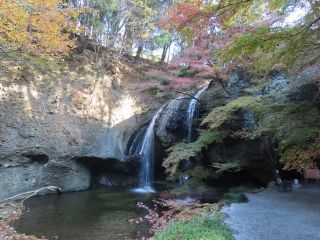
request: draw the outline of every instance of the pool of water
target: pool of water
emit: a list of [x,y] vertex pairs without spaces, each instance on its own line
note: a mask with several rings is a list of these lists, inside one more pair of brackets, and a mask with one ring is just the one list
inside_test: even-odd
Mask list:
[[150,193],[146,194],[136,193],[126,189],[113,188],[109,189],[99,189],[81,192],[71,193],[66,193],[59,195],[50,195],[30,199],[25,202],[26,208],[21,218],[12,224],[15,229],[19,232],[40,237],[44,236],[49,239],[60,240],[116,240],[135,239],[141,235],[146,235],[147,231],[147,226],[139,226],[131,225],[128,221],[130,218],[135,217],[142,212],[136,208],[136,202],[149,202],[154,195]]

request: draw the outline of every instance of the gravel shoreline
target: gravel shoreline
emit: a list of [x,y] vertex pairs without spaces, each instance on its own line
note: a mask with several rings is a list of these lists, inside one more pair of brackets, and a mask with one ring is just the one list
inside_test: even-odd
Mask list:
[[[20,234],[16,232],[14,228],[10,226],[10,222],[11,222],[17,219],[21,216],[22,212],[22,208],[21,202],[17,201],[14,201],[10,202],[0,203],[0,239],[3,240],[40,240],[39,238],[32,236],[28,236],[24,234]],[[45,240],[45,238],[41,238],[41,240]]]

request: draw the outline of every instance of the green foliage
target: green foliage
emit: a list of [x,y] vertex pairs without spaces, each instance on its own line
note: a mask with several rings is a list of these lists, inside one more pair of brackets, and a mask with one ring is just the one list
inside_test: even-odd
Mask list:
[[165,30],[162,30],[159,34],[155,36],[155,42],[156,46],[160,47],[161,46],[166,45],[164,44],[169,44],[172,40],[172,34],[169,32]]
[[279,143],[278,149],[281,156],[280,161],[284,164],[286,168],[299,168],[309,166],[319,153],[320,147],[315,143],[319,137],[320,131],[320,113],[318,108],[309,102],[293,102],[286,104],[275,104],[269,103],[269,105],[264,106],[264,111],[260,111],[260,115],[256,113],[259,123],[259,127],[256,131],[252,133],[252,137],[256,137],[267,134],[275,137]]
[[319,110],[312,103],[306,102],[293,102],[288,104],[278,105],[276,104],[269,106],[269,111],[262,116],[260,116],[260,124],[261,126],[258,131],[262,133],[270,133],[275,135],[279,139],[281,139],[280,149],[282,150],[290,146],[294,145],[298,145],[302,147],[307,147],[309,140],[314,139],[318,136],[319,132],[320,122]]
[[[196,156],[211,144],[217,141],[221,141],[228,136],[232,137],[235,131],[232,132],[228,127],[231,121],[239,121],[239,110],[247,110],[253,113],[258,125],[256,129],[239,129],[236,136],[241,138],[252,139],[267,135],[272,136],[278,141],[278,149],[280,156],[280,162],[284,164],[285,168],[290,168],[312,167],[315,159],[320,153],[320,146],[319,142],[320,136],[320,110],[311,102],[304,101],[300,102],[280,103],[277,102],[277,96],[271,94],[258,98],[251,96],[246,96],[235,99],[228,103],[227,105],[215,108],[207,115],[202,122],[202,126],[209,129],[201,131],[199,137],[195,142],[189,143],[180,143],[170,148],[168,158],[164,160],[163,166],[166,168],[168,173],[174,174],[181,160]],[[237,171],[239,166],[234,162],[220,165],[217,173],[233,170]]]
[[171,45],[173,36],[172,37],[172,33],[160,28],[161,29],[156,28],[155,31],[155,32],[147,43],[147,47],[151,50],[155,50],[156,49],[161,48],[166,45]]
[[[266,74],[276,67],[283,67],[287,68],[297,63],[303,66],[310,64],[319,59],[320,55],[319,51],[313,51],[314,47],[319,44],[319,39],[315,39],[311,37],[317,33],[312,29],[307,29],[302,31],[300,26],[298,27],[279,31],[275,31],[266,27],[261,27],[254,32],[250,32],[234,38],[233,42],[228,48],[223,50],[222,53],[224,60],[228,61],[237,59],[237,61],[245,63],[248,56],[252,56],[252,65],[255,69],[258,72]],[[300,57],[304,54],[303,58]]]
[[202,125],[208,126],[211,129],[215,129],[221,127],[223,123],[225,123],[230,121],[237,118],[235,118],[235,114],[238,110],[243,109],[248,109],[252,110],[256,113],[258,113],[262,111],[263,105],[262,101],[254,97],[250,96],[246,96],[235,99],[228,104],[225,106],[214,108],[202,122]]
[[172,175],[177,171],[179,164],[182,160],[192,158],[190,157],[195,157],[200,150],[201,150],[201,146],[195,144],[179,143],[168,149],[170,153],[168,157],[164,160],[162,165],[166,168],[166,172]]
[[160,90],[158,87],[149,87],[146,91],[152,96],[156,96],[157,94]]
[[164,231],[159,231],[155,233],[154,240],[174,240],[178,239],[185,240],[195,240],[199,239],[204,240],[233,240],[234,238],[230,230],[222,221],[218,219],[213,219],[200,218],[187,222],[179,221],[175,222],[171,222]]
[[179,143],[168,149],[169,155],[163,162],[163,166],[166,168],[166,172],[172,175],[176,172],[180,162],[185,159],[189,159],[189,158],[197,156],[197,154],[208,147],[212,142],[216,141],[220,141],[227,135],[227,131],[203,131],[195,142],[189,143]]
[[130,54],[139,47],[141,51],[148,49],[153,51],[161,46],[158,45],[164,43],[172,41],[172,35],[166,31],[157,28],[156,20],[164,9],[168,7],[166,1],[144,0],[125,0],[121,1],[113,0],[100,0],[84,1],[68,0],[69,4],[79,10],[81,16],[78,20],[79,25],[77,30],[83,30],[94,44],[98,46],[106,46],[110,48],[114,48],[128,54]]
[[241,167],[241,165],[239,163],[235,162],[230,162],[226,163],[216,163],[212,166],[219,169],[216,172],[217,174],[225,172],[236,172],[240,171]]
[[214,129],[220,126],[224,122],[234,117],[234,114],[237,109],[245,108],[253,112],[259,125],[257,130],[256,130],[248,134],[246,138],[255,138],[264,135],[269,135],[273,136],[279,141],[279,145],[278,149],[280,153],[281,157],[280,161],[288,168],[304,167],[304,164],[310,166],[310,161],[316,158],[316,153],[319,153],[320,148],[316,145],[312,143],[319,138],[320,130],[320,113],[318,108],[313,104],[309,102],[293,102],[285,104],[278,104],[273,102],[271,97],[266,95],[263,99],[252,101],[252,97],[248,97],[237,99],[231,102],[226,106],[213,110],[204,121],[204,123],[209,125],[209,127]]
[[98,9],[103,12],[111,12],[111,13],[117,10],[117,0],[107,0],[109,1],[101,0],[92,0],[91,3],[92,6],[96,9]]
[[240,187],[235,187],[230,189],[229,192],[224,195],[224,198],[227,204],[236,203],[245,203],[249,201],[249,200],[245,194],[249,189],[248,187],[242,186],[238,186]]

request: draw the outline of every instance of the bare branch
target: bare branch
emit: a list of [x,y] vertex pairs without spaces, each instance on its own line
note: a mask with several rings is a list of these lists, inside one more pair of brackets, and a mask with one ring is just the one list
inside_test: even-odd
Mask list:
[[16,195],[12,197],[5,199],[1,201],[0,202],[1,203],[17,200],[21,200],[22,198],[22,203],[26,200],[30,198],[39,194],[39,193],[44,191],[47,190],[55,192],[59,192],[58,193],[62,191],[62,189],[58,187],[54,186],[49,186],[47,187],[43,187],[39,189],[22,193]]

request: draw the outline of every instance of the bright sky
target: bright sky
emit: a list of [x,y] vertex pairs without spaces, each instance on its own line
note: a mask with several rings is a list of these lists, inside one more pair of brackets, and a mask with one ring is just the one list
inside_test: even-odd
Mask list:
[[300,6],[295,8],[286,18],[284,22],[285,25],[294,25],[296,23],[305,16],[310,9],[310,4],[306,2],[304,6]]

